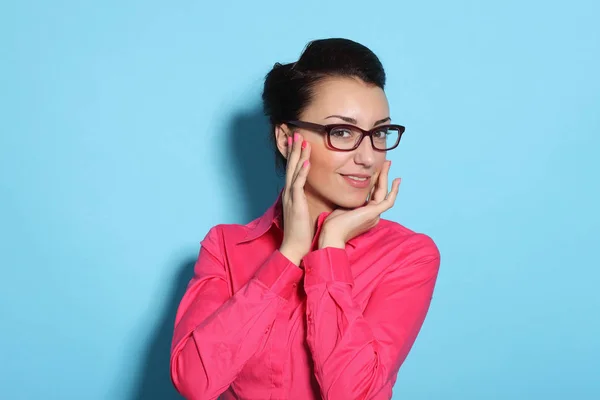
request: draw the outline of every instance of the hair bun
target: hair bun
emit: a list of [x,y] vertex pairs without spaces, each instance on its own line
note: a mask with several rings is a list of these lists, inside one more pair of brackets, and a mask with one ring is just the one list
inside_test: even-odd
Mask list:
[[275,81],[279,81],[287,78],[287,79],[291,78],[296,63],[288,63],[284,64],[277,62],[274,65],[272,70],[270,74],[274,79]]

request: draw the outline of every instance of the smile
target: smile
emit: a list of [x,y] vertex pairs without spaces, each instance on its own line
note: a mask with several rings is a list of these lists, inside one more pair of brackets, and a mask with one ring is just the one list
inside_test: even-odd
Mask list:
[[342,175],[345,181],[351,186],[357,188],[366,188],[370,186],[371,177],[369,176],[362,176],[346,175]]

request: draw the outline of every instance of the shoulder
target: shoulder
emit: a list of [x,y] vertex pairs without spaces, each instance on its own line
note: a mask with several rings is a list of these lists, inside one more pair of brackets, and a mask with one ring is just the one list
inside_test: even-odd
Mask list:
[[389,249],[390,252],[397,254],[398,257],[415,260],[429,260],[440,259],[440,252],[438,247],[434,240],[427,234],[415,231],[397,222],[381,218],[377,227],[378,235],[383,239],[381,239]]
[[200,242],[201,246],[213,249],[223,250],[226,245],[235,244],[243,240],[252,230],[256,228],[261,218],[258,218],[246,224],[223,223],[212,226]]

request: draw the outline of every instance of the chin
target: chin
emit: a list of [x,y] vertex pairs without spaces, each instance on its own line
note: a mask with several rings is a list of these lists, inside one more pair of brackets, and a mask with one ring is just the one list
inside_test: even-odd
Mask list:
[[341,191],[337,194],[333,200],[335,204],[342,208],[348,209],[352,209],[360,207],[364,205],[366,201],[368,196],[369,190],[361,190],[359,191]]
[[345,187],[341,185],[333,184],[330,182],[321,184],[323,189],[319,190],[310,185],[305,186],[305,189],[318,199],[324,204],[333,209],[337,208],[352,209],[360,207],[364,205],[370,192],[371,188],[358,189]]

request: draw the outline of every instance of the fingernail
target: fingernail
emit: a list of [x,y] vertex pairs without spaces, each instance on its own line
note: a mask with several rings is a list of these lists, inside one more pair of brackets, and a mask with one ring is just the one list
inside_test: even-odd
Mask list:
[[309,165],[309,160],[305,160],[303,163],[303,168],[307,167],[308,163]]
[[303,140],[302,145],[301,144],[302,149],[305,149],[307,145],[307,141]]
[[299,139],[300,135],[298,133],[294,133],[294,141],[297,141]]

